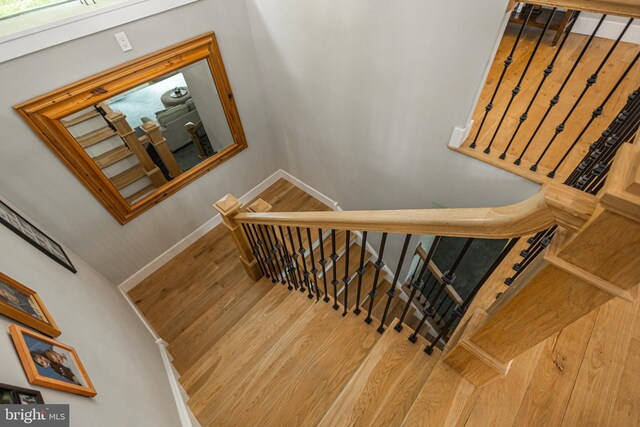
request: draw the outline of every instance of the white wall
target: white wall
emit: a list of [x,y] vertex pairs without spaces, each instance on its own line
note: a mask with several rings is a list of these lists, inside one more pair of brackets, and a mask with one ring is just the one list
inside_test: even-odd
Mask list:
[[[0,150],[0,194],[21,208],[113,282],[118,284],[215,215],[211,204],[228,192],[243,194],[278,168],[273,151],[272,131],[268,119],[245,2],[235,0],[202,0],[195,3],[100,33],[76,40],[0,64],[0,81],[4,82],[0,99],[0,124],[3,134]],[[28,99],[121,63],[209,31],[215,31],[247,136],[249,148],[125,226],[121,226],[60,161],[19,118],[11,107]],[[112,34],[126,31],[134,49],[125,53],[121,52]]]
[[[349,1],[247,0],[255,42],[273,121],[278,132],[279,154],[285,161],[285,169],[338,202],[345,209],[429,208],[434,200],[450,207],[476,207],[508,204],[526,198],[537,190],[537,185],[446,148],[453,128],[465,126],[494,47],[498,40],[507,0],[496,0],[477,2],[458,0],[436,2],[419,0],[355,0]],[[402,242],[395,238],[392,243],[396,249]]]
[[92,399],[29,384],[8,332],[8,326],[15,322],[0,315],[0,382],[40,390],[46,403],[69,403],[72,426],[118,427],[161,426],[174,427],[179,425],[178,415],[158,348],[152,337],[128,305],[114,284],[101,275],[75,254],[67,250],[68,255],[78,270],[75,275],[51,260],[5,227],[0,224],[0,271],[38,292],[62,332],[58,340],[75,348],[98,394]]

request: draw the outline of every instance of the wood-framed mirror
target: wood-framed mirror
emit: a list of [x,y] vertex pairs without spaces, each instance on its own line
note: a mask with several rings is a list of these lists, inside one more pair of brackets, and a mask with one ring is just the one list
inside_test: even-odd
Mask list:
[[36,133],[72,171],[121,224],[126,223],[246,148],[247,144],[239,115],[214,33],[208,33],[97,74],[14,107]]

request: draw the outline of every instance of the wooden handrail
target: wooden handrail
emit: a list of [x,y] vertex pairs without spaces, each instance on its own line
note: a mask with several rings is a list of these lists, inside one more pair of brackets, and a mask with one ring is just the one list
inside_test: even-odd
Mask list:
[[636,0],[536,0],[534,4],[556,7],[563,9],[579,10],[621,16],[636,17],[640,16],[640,3]]
[[297,227],[330,228],[338,230],[357,230],[373,232],[406,233],[422,235],[433,235],[497,239],[517,237],[533,234],[558,224],[570,229],[578,229],[590,216],[596,205],[595,197],[563,185],[553,184],[543,187],[539,193],[521,202],[507,206],[494,208],[428,209],[361,211],[238,213],[234,219],[239,223],[243,223]]

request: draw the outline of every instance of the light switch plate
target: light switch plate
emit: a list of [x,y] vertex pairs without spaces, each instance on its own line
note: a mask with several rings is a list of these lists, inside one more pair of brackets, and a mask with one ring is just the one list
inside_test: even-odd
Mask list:
[[117,41],[123,52],[129,51],[132,50],[132,46],[124,32],[114,34]]

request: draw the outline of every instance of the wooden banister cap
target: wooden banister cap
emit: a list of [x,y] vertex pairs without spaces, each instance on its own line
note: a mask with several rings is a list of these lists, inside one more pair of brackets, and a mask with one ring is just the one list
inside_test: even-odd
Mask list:
[[159,128],[159,124],[153,121],[150,121],[146,122],[141,125],[141,129],[145,131],[145,132],[149,132]]
[[215,209],[219,211],[222,216],[228,216],[232,214],[238,210],[242,204],[239,199],[230,194],[228,194],[216,202],[213,206]]
[[606,184],[601,193],[600,202],[605,209],[612,211],[636,221],[640,223],[640,146],[629,144],[623,144],[620,148],[615,158],[608,176]]
[[255,201],[247,207],[247,211],[249,212],[258,213],[265,212],[269,212],[272,210],[272,206],[268,203],[262,199],[258,199]]
[[126,118],[125,114],[123,112],[119,111],[112,111],[106,115],[106,118],[111,121],[121,120]]

